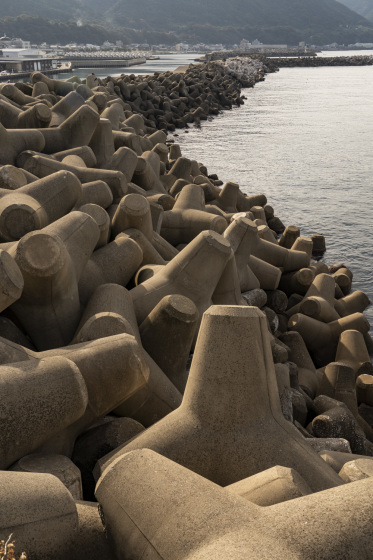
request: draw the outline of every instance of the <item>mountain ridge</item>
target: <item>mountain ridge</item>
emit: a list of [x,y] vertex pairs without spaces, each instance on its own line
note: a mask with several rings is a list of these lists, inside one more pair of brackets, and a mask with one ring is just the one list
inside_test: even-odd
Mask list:
[[369,20],[373,22],[373,0],[338,0],[350,9],[356,12]]
[[[62,6],[60,0],[2,0],[0,31],[11,34],[7,27],[21,30],[18,34],[33,41],[38,33],[29,17],[38,19],[48,37],[46,20],[54,21],[54,42],[61,42],[64,26],[69,29],[69,37],[75,36],[75,42],[84,42],[80,37],[91,37],[85,41],[95,43],[94,31],[98,25],[97,40],[104,34],[108,38],[122,36],[125,42],[144,42],[154,44],[161,42],[218,43],[231,44],[238,43],[244,38],[251,41],[257,39],[264,43],[276,43],[297,44],[300,40],[312,44],[373,42],[373,23],[351,10],[343,3],[333,0],[231,0],[228,9],[225,0],[204,0],[203,4],[198,0],[124,0],[65,0]],[[372,2],[373,0],[343,0],[343,2]],[[27,24],[25,30],[22,34],[22,23]]]

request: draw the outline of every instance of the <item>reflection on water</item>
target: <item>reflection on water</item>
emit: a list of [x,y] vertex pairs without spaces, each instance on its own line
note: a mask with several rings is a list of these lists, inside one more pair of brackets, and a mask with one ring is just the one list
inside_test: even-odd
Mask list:
[[163,72],[169,70],[173,70],[179,66],[184,64],[193,63],[198,54],[161,54],[159,60],[148,60],[145,64],[141,64],[127,68],[123,67],[91,68],[83,68],[75,69],[70,73],[66,73],[56,74],[54,77],[58,79],[66,79],[74,75],[82,79],[86,78],[86,76],[93,72],[100,78],[104,78],[110,75],[114,77],[123,74],[130,74],[139,75],[152,74],[156,72]]

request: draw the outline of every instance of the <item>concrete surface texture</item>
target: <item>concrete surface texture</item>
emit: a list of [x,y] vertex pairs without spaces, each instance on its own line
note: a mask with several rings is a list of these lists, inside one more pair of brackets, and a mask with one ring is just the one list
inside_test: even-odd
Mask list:
[[221,558],[371,559],[372,551],[373,365],[373,342],[364,312],[370,303],[368,296],[354,285],[353,273],[344,263],[332,264],[317,260],[327,248],[322,233],[306,237],[297,224],[285,225],[264,193],[249,192],[229,177],[224,183],[195,156],[189,158],[168,134],[243,104],[242,87],[251,87],[274,67],[270,60],[245,58],[235,62],[234,74],[223,62],[206,62],[173,72],[100,78],[92,74],[60,81],[34,71],[28,81],[0,84],[0,541],[13,537],[30,560],[135,559],[203,560]]

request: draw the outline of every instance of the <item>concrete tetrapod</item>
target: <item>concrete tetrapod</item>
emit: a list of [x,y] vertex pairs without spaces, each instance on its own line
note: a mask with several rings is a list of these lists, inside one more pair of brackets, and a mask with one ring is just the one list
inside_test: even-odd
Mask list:
[[153,235],[153,228],[149,201],[140,194],[131,193],[123,197],[118,205],[112,220],[112,232],[114,237],[127,229],[134,228],[140,230],[151,242]]
[[8,130],[0,123],[0,165],[4,165],[8,164],[15,165],[18,155],[25,150],[34,150],[40,152],[42,151],[45,145],[45,141],[43,136],[40,131],[32,129],[10,129]]
[[79,209],[79,205],[91,204],[95,204],[100,206],[105,209],[109,207],[113,202],[113,195],[109,187],[104,181],[99,180],[97,181],[88,182],[82,184],[82,197],[78,204],[76,209]]
[[24,285],[22,296],[12,306],[13,311],[38,349],[44,350],[68,344],[72,339],[80,318],[80,305],[78,287],[79,278],[97,242],[99,235],[98,226],[90,216],[81,212],[72,212],[42,230],[28,233],[10,250],[23,275]]
[[296,313],[289,318],[288,325],[289,330],[299,332],[301,335],[316,364],[321,367],[327,364],[335,359],[339,338],[342,332],[346,330],[358,330],[363,334],[368,332],[370,327],[369,323],[365,316],[361,313],[355,313],[329,323],[325,323],[307,316],[300,313]]
[[36,351],[36,349],[24,332],[12,321],[8,317],[0,316],[0,336],[28,348]]
[[279,289],[285,292],[288,297],[294,293],[301,295],[305,295],[306,294],[314,279],[314,272],[309,268],[302,268],[295,271],[284,273],[281,278],[279,285]]
[[76,438],[96,420],[106,415],[115,408],[124,403],[144,387],[149,376],[149,369],[145,361],[145,354],[133,336],[126,334],[120,334],[89,342],[56,349],[40,355],[62,355],[67,357],[79,367],[87,386],[88,392],[88,404],[85,413],[79,421],[72,425],[67,434],[68,450],[66,454],[70,455]]
[[94,500],[95,481],[93,475],[93,470],[97,460],[112,450],[128,441],[133,437],[144,430],[144,427],[138,422],[130,418],[122,417],[106,416],[95,424],[94,426],[81,434],[75,443],[72,458],[73,463],[79,468],[82,480],[83,494],[85,500]]
[[0,468],[5,469],[22,457],[30,453],[52,436],[70,425],[83,416],[88,402],[87,388],[79,368],[71,361],[62,357],[55,357],[47,359],[35,360],[0,366],[0,383],[2,399],[1,411],[2,419],[2,428],[0,432]]
[[56,127],[42,128],[38,129],[42,134],[45,141],[45,145],[43,151],[48,154],[61,151],[75,147],[88,145],[99,120],[99,115],[91,108],[87,105],[84,105],[78,109],[58,126]]
[[172,294],[184,295],[193,301],[197,308],[201,318],[203,313],[211,303],[211,298],[229,259],[233,253],[229,243],[220,235],[213,231],[203,231],[191,242],[159,272],[130,291],[134,305],[138,324],[142,323],[146,317],[164,296]]
[[17,240],[31,231],[41,229],[70,212],[80,199],[82,195],[82,188],[79,180],[72,172],[60,171],[45,178],[40,179],[20,188],[15,191],[11,191],[0,200],[0,236],[2,240],[9,241]]
[[215,560],[222,557],[231,560],[270,560],[286,558],[290,560],[310,559],[327,560],[368,560],[371,556],[373,536],[373,482],[370,478],[264,508],[253,504],[160,455],[148,449],[140,449],[119,458],[103,475],[96,488],[96,496],[102,508],[106,527],[118,560],[130,559],[135,560]]
[[0,187],[3,189],[15,190],[27,184],[27,180],[24,172],[20,169],[12,165],[4,165],[0,167]]
[[299,236],[295,241],[291,247],[294,250],[302,251],[307,253],[311,259],[312,257],[313,243],[311,239],[303,236]]
[[51,111],[44,103],[38,103],[25,110],[18,108],[14,105],[4,100],[0,97],[0,123],[7,128],[13,129],[16,128],[36,128],[48,126],[52,116]]
[[249,267],[258,279],[260,284],[261,289],[266,290],[275,290],[278,288],[281,277],[281,269],[272,265],[261,259],[250,255],[248,262]]
[[138,156],[136,168],[133,174],[133,182],[147,191],[163,193],[167,192],[163,186],[162,182],[160,180],[160,157],[153,151],[144,151],[139,158]]
[[347,440],[353,453],[369,455],[373,455],[373,448],[370,442],[366,439],[364,431],[359,425],[354,415],[344,403],[335,400],[322,394],[313,401],[313,407],[318,415],[313,419],[309,430],[312,426],[312,434],[318,438],[342,438]]
[[299,227],[292,225],[288,225],[285,229],[279,241],[279,245],[286,248],[290,249],[293,248],[293,245],[296,240],[300,237],[300,231]]
[[[96,289],[86,307],[73,342],[81,342],[125,332],[134,335],[139,345],[142,344],[130,293],[124,287],[117,284],[103,284]],[[149,373],[146,377],[146,383],[123,403],[115,409],[115,413],[121,416],[131,416],[146,426],[149,426],[179,406],[181,402],[181,395],[174,385],[147,352],[143,350],[144,358],[149,368]],[[188,299],[189,307],[193,304]]]
[[275,244],[277,244],[277,240],[274,234],[267,225],[259,225],[258,227],[257,225],[258,233],[259,237]]
[[213,230],[219,233],[223,233],[227,226],[227,221],[221,216],[214,215],[204,211],[204,196],[202,188],[198,185],[188,184],[181,191],[172,210],[164,212],[161,230],[161,234],[167,241],[173,245],[177,245],[181,243],[188,243],[194,239],[201,231],[208,230]]
[[[69,427],[66,431],[63,425],[59,430],[55,429],[56,436],[47,441],[48,436],[39,442],[40,450],[55,453],[60,453],[70,456],[76,438],[94,422],[128,400],[132,405],[132,398],[138,394],[147,383],[149,378],[149,369],[145,361],[145,353],[132,335],[121,334],[96,340],[37,353],[5,339],[1,339],[1,355],[2,363],[23,362],[15,365],[22,367],[29,367],[27,360],[31,360],[32,368],[40,359],[63,356],[75,364],[83,377],[88,395],[88,405],[86,400],[84,409],[68,423]],[[169,413],[170,408],[167,403],[161,402]],[[35,449],[37,445],[20,455],[24,455]],[[163,375],[168,383],[173,387],[167,378]],[[179,394],[174,387],[174,393]],[[46,424],[45,429],[50,429]],[[57,405],[60,400],[56,399]]]
[[[90,341],[125,332],[131,335],[135,334],[133,328],[126,318],[127,306],[127,302],[130,298],[127,289],[117,284],[104,283],[97,287],[88,302],[83,313],[72,343],[73,344]],[[132,306],[132,300],[130,302]]]
[[134,240],[140,247],[143,253],[143,259],[140,268],[148,264],[163,265],[167,264],[166,260],[162,257],[146,236],[139,230],[134,228],[131,228],[124,231],[126,232],[118,235],[121,236],[127,236]]
[[363,291],[357,290],[346,296],[335,301],[335,308],[338,313],[341,317],[356,312],[363,312],[371,303],[367,295]]
[[125,287],[129,281],[139,268],[143,258],[143,254],[141,248],[134,240],[127,236],[118,236],[115,240],[102,247],[94,252],[88,262],[79,281],[79,293],[82,304],[86,305],[97,287],[103,284],[112,283],[119,284]]
[[259,238],[258,243],[252,248],[252,255],[265,261],[277,267],[282,267],[285,273],[301,269],[309,266],[310,262],[310,258],[307,253],[300,251],[294,251]]
[[247,303],[245,299],[241,294],[240,283],[238,275],[235,257],[233,251],[232,252],[229,258],[212,295],[212,303],[215,305],[246,305]]
[[40,72],[36,71],[31,73],[30,77],[33,84],[34,84],[40,81],[45,83],[48,87],[50,91],[54,91],[57,95],[66,96],[70,92],[74,90],[74,84],[70,82],[65,80],[53,79],[47,76]]
[[34,453],[23,457],[13,465],[9,470],[20,472],[43,473],[52,474],[61,480],[64,485],[69,491],[75,500],[79,500],[83,499],[82,494],[82,483],[80,470],[69,458],[63,455],[51,454]]
[[29,103],[35,102],[35,99],[25,94],[13,83],[2,83],[0,86],[0,91],[3,96],[20,106],[26,105]]
[[89,144],[96,157],[97,163],[97,167],[120,171],[124,173],[127,181],[131,180],[138,161],[136,153],[132,150],[126,147],[122,147],[115,151],[113,135],[112,134],[111,123],[106,119],[100,118]]
[[105,246],[108,242],[110,237],[110,219],[108,214],[101,206],[91,203],[83,205],[78,209],[82,212],[87,214],[92,217],[98,226],[99,227],[100,235],[99,239],[96,245],[95,249]]
[[98,462],[96,469],[104,470],[118,457],[128,451],[146,447],[154,450],[221,485],[227,485],[277,465],[293,468],[301,475],[313,491],[329,488],[342,483],[338,477],[307,444],[295,427],[284,419],[281,411],[265,315],[258,308],[241,306],[212,306],[204,313],[183,401],[180,407],[125,446]]
[[340,477],[347,482],[352,482],[373,476],[373,461],[370,457],[365,459],[355,459],[348,462],[344,465],[339,474]]
[[226,489],[242,497],[251,502],[261,506],[267,506],[297,498],[306,495],[313,493],[300,475],[295,470],[284,467],[276,466],[230,485],[226,486]]
[[234,219],[225,231],[223,235],[229,242],[234,252],[241,292],[244,292],[261,287],[258,279],[252,271],[248,264],[249,259],[252,249],[258,241],[258,235],[256,226],[253,222],[244,217],[237,215],[238,217]]
[[368,439],[373,443],[373,430],[365,420],[360,416],[357,401],[357,396],[355,382],[355,373],[348,363],[344,362],[340,363],[341,362],[330,362],[326,367],[318,389],[318,394],[328,396],[345,404],[352,413]]
[[1,537],[6,539],[11,533],[16,541],[17,550],[27,550],[27,556],[36,560],[48,560],[52,558],[59,560],[70,558],[73,551],[73,543],[78,531],[78,517],[75,503],[70,493],[58,478],[50,474],[11,472],[0,472],[0,519]]
[[356,388],[357,398],[359,403],[365,403],[366,405],[373,406],[373,376],[368,374],[362,374],[357,377],[356,382]]
[[337,285],[339,286],[342,291],[343,295],[346,296],[350,293],[351,289],[352,282],[353,276],[352,272],[346,267],[341,267],[332,275],[335,280]]
[[292,331],[283,333],[280,337],[280,340],[288,347],[289,351],[288,359],[297,365],[298,369],[298,376],[299,384],[304,391],[313,399],[317,394],[321,376],[316,370],[313,362],[302,336],[298,332]]
[[356,379],[359,375],[366,374],[373,375],[373,368],[366,345],[363,334],[356,330],[347,330],[341,333],[338,344],[335,361],[340,362],[349,366],[353,369]]
[[24,286],[24,282],[22,274],[18,266],[12,257],[4,250],[0,249],[0,312],[8,307],[21,297]]
[[289,317],[295,313],[300,312],[315,319],[317,319],[323,322],[329,322],[340,319],[340,316],[334,307],[335,299],[335,281],[329,274],[321,273],[315,276],[311,284],[306,292],[302,301],[294,307],[285,312]]
[[190,299],[180,295],[170,295],[164,297],[149,314],[139,327],[142,343],[145,349],[151,356],[181,393],[183,393],[187,379],[186,366],[196,329],[199,316],[195,305]]
[[113,558],[113,552],[110,546],[103,527],[97,502],[83,501],[76,501],[75,505],[77,510],[79,521],[79,528],[77,537],[73,541],[73,551],[69,556],[69,560],[80,560],[84,559],[95,560],[108,560]]
[[50,127],[57,127],[63,123],[66,119],[82,106],[85,104],[83,98],[75,91],[71,91],[57,102],[52,108],[52,118],[50,123]]
[[121,199],[127,192],[127,183],[124,174],[119,171],[75,166],[55,160],[50,157],[42,155],[36,155],[31,152],[26,152],[27,148],[22,148],[23,154],[16,160],[19,166],[41,178],[61,170],[69,171],[75,174],[82,183],[86,183],[94,181],[105,181],[112,192],[114,200]]
[[230,212],[233,213],[237,212],[237,201],[239,186],[237,183],[229,181],[229,182],[225,183],[223,187],[215,201],[215,204],[220,208],[226,212]]
[[[54,153],[53,156],[48,156],[60,162],[65,161],[71,156],[75,156],[81,159],[80,165],[84,165],[87,167],[97,167],[97,160],[95,155],[92,149],[88,146],[83,145],[58,152]],[[21,160],[23,156],[21,154],[20,158]],[[27,159],[27,152],[25,156]]]

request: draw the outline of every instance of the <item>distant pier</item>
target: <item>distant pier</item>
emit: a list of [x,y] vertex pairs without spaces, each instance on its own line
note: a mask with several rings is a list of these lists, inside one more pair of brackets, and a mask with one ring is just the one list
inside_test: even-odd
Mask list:
[[243,57],[251,57],[254,55],[259,55],[267,57],[316,57],[316,51],[310,50],[306,50],[305,48],[289,47],[285,49],[273,48],[251,48],[247,50],[218,51],[214,51],[203,56],[199,60],[204,62],[213,61],[230,58]]
[[270,61],[280,68],[283,67],[311,67],[334,66],[360,66],[373,65],[373,56],[369,55],[359,55],[357,56],[346,56],[324,57],[306,57],[278,58],[271,58]]
[[91,57],[86,57],[83,56],[79,57],[69,58],[69,62],[71,63],[71,69],[80,68],[116,67],[121,67],[125,68],[142,64],[146,64],[146,58],[144,57],[125,59],[121,58],[117,58]]
[[[0,82],[6,82],[10,81],[14,83],[24,78],[29,78],[31,73],[35,71],[35,69],[29,71],[14,72],[5,74],[0,74]],[[55,74],[71,72],[72,68],[68,63],[62,66],[57,68],[42,69],[42,73],[46,75],[53,75]]]

